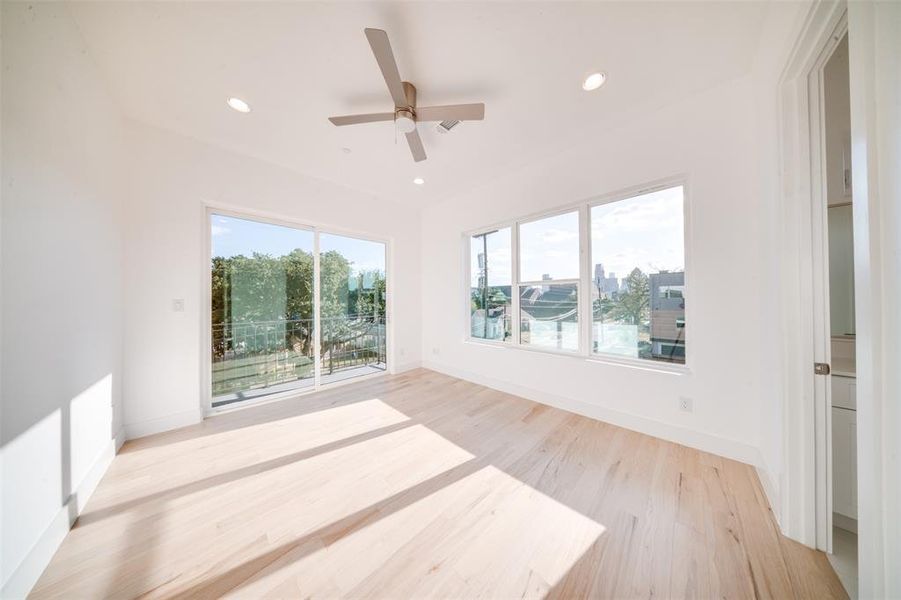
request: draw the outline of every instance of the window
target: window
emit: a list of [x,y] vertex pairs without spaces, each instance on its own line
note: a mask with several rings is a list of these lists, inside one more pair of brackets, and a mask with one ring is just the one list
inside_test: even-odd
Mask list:
[[579,239],[579,215],[578,210],[521,224],[519,228],[519,248],[520,282],[528,282],[519,285],[520,311],[520,343],[524,345],[568,351],[579,351],[578,289],[580,244]]
[[591,207],[591,238],[593,274],[592,303],[592,352],[599,354],[607,354],[678,363],[685,362],[685,303],[683,187],[677,186]]
[[470,335],[474,338],[502,341],[508,341],[512,335],[512,293],[511,228],[507,228],[486,232],[470,236]]
[[575,211],[521,224],[519,228],[520,264],[520,282],[537,282],[555,280],[579,279],[579,214]]
[[[213,408],[277,393],[290,392],[386,370],[386,284],[385,244],[324,233],[317,230],[211,213],[209,217],[211,247],[210,362],[211,403]],[[317,293],[320,301],[318,317],[315,310]],[[319,250],[319,261],[314,260],[317,243]]]
[[515,346],[593,356],[605,356],[679,364],[686,362],[685,309],[684,186],[676,183],[599,203],[589,201],[565,211],[535,219],[517,221],[469,237],[470,289],[469,337],[508,342]]

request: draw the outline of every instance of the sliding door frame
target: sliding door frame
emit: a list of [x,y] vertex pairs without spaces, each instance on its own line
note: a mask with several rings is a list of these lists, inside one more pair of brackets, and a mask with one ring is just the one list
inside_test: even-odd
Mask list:
[[[204,416],[214,415],[281,400],[357,382],[380,377],[394,373],[393,282],[393,243],[391,238],[325,224],[303,221],[263,211],[215,203],[202,203],[202,232],[203,248],[201,254],[201,275],[200,340],[200,387],[201,409]],[[212,343],[211,320],[212,285],[210,275],[210,263],[212,252],[211,219],[213,215],[218,215],[270,224],[313,233],[313,250],[314,330],[314,370],[313,385],[300,389],[275,393],[213,408],[211,373],[212,363],[210,348]],[[385,316],[386,342],[386,371],[321,384],[321,372],[320,273],[320,262],[319,251],[321,234],[338,235],[383,244],[385,249],[385,279],[386,297]]]

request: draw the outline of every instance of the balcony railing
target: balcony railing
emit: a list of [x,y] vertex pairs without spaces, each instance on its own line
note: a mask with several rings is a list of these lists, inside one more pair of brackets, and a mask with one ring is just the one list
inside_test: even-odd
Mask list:
[[[314,375],[314,323],[312,319],[216,323],[212,327],[212,393],[214,397],[260,389],[307,379],[311,382]],[[321,319],[322,337],[320,353],[322,377],[353,368],[368,366],[384,370],[386,361],[385,315],[352,315]]]

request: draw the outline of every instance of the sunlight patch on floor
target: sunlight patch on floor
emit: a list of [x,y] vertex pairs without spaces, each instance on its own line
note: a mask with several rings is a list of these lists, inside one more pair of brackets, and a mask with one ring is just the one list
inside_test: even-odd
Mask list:
[[[493,466],[489,465],[430,494],[292,563],[263,571],[234,591],[235,597],[253,597],[291,590],[305,594],[378,595],[380,589],[392,589],[394,593],[413,598],[427,592],[440,595],[442,589],[460,589],[461,581],[471,596],[500,597],[523,594],[529,597],[542,597],[556,584],[603,533],[604,527]],[[404,580],[397,580],[398,571],[404,574]]]
[[[271,421],[255,424],[239,425],[220,431],[207,432],[181,440],[176,437],[177,433],[171,434],[174,439],[170,440],[150,438],[127,443],[126,451],[120,455],[123,468],[133,471],[143,465],[152,466],[162,460],[180,461],[187,457],[203,461],[212,457],[220,461],[232,459],[240,463],[247,455],[233,449],[242,447],[241,440],[250,439],[255,441],[245,443],[247,450],[255,455],[268,449],[274,450],[279,446],[283,447],[283,453],[296,452],[312,448],[390,425],[410,421],[407,416],[377,398],[326,408],[299,415],[280,417],[274,416]],[[212,418],[208,423],[210,430],[218,425],[217,419],[235,419],[241,414],[233,413]],[[223,453],[218,447],[228,445],[229,453]],[[259,444],[260,437],[267,441],[263,444]],[[298,431],[304,432],[302,437],[297,436]]]

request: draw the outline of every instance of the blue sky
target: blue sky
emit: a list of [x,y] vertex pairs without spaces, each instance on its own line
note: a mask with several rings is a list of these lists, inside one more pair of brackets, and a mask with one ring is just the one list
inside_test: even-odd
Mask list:
[[[240,255],[250,256],[255,252],[276,257],[285,255],[298,248],[311,253],[313,249],[313,232],[279,225],[215,214],[211,216],[212,256],[230,257]],[[323,233],[319,236],[321,251],[336,250],[354,264],[354,271],[375,269],[385,272],[385,252],[383,244],[376,242]]]
[[[684,248],[683,187],[677,186],[626,199],[591,207],[592,276],[595,264],[602,263],[608,275],[614,273],[619,280],[625,277],[637,266],[647,274],[664,270],[675,271],[684,270]],[[577,210],[522,224],[520,228],[520,267],[523,281],[538,281],[546,273],[555,278],[579,278],[579,231]],[[488,236],[489,272],[489,285],[511,285],[511,236],[509,227]],[[470,256],[472,285],[476,287],[479,275],[478,253],[482,252],[482,239],[473,237]]]

